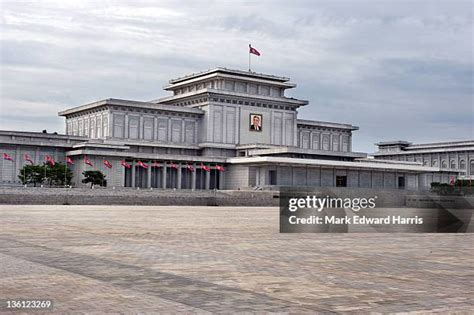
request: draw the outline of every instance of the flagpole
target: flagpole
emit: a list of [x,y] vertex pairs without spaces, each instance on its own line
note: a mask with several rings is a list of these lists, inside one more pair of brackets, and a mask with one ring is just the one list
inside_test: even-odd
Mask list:
[[251,53],[250,52],[251,44],[249,44],[249,48],[248,52],[249,58],[249,72],[251,72]]

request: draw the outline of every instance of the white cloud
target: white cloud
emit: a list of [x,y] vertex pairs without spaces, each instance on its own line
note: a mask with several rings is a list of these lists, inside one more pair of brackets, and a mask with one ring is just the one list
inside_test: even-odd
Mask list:
[[[300,111],[308,118],[348,122],[362,126],[354,142],[356,149],[370,151],[375,138],[385,139],[405,138],[411,141],[432,141],[472,137],[473,90],[472,3],[467,1],[448,2],[430,1],[291,1],[197,1],[193,2],[117,1],[46,1],[25,3],[12,1],[3,3],[0,19],[1,45],[1,111],[15,113],[16,119],[9,119],[8,128],[23,128],[30,114],[16,109],[31,105],[47,114],[54,108],[65,108],[108,97],[116,97],[145,100],[165,95],[161,88],[170,78],[218,66],[245,69],[247,65],[247,46],[249,42],[262,51],[262,56],[253,60],[253,70],[291,77],[298,85],[297,89],[289,92],[291,96],[310,100],[310,105]],[[56,126],[62,125],[62,119],[53,117],[43,122]]]

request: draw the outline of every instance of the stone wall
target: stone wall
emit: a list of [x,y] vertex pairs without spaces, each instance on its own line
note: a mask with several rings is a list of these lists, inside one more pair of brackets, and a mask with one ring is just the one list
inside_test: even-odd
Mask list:
[[139,189],[128,188],[113,189],[109,188],[105,189],[98,189],[76,188],[72,189],[54,188],[21,188],[10,187],[6,188],[0,188],[0,204],[39,204],[62,205],[66,204],[75,205],[162,205],[205,206],[279,206],[278,192],[252,192],[236,191],[231,193],[216,191],[164,190],[156,189],[152,190],[148,189]]

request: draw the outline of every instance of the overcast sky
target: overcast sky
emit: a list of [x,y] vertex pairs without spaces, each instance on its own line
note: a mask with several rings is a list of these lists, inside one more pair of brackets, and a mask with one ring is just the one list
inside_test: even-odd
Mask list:
[[309,100],[310,104],[298,112],[305,119],[350,123],[360,127],[353,138],[354,150],[374,152],[374,142],[399,139],[417,142],[474,139],[473,5],[471,1],[183,1],[35,1],[28,2],[0,0],[1,64],[1,96],[0,129],[64,132],[64,120],[56,113],[67,108],[111,97],[146,101],[168,95],[162,88],[169,79],[218,66],[246,70],[248,66],[248,46],[250,42],[263,56],[253,58],[253,71],[290,77],[297,87],[287,93],[293,97]]

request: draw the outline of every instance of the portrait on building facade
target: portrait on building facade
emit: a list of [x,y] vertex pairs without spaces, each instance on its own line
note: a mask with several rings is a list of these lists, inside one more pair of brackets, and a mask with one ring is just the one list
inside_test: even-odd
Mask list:
[[262,123],[263,119],[262,114],[255,114],[251,113],[250,116],[249,122],[250,128],[249,126],[250,131],[262,131]]

